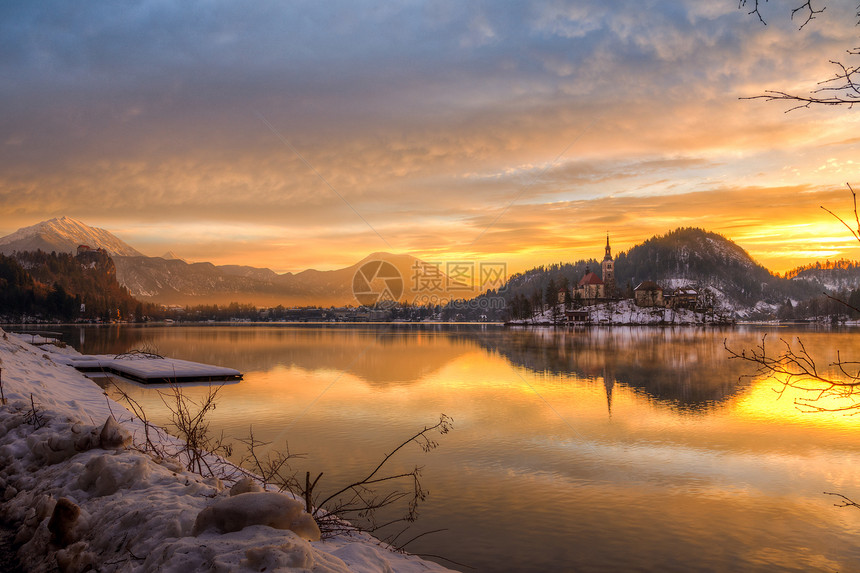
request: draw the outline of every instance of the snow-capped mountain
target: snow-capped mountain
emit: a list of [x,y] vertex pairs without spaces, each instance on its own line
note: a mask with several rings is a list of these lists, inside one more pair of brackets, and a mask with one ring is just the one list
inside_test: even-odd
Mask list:
[[141,253],[106,230],[89,226],[68,217],[62,217],[41,222],[31,226],[22,228],[11,234],[0,239],[0,253],[9,255],[17,251],[32,251],[41,250],[47,252],[55,251],[59,252],[76,253],[78,245],[86,245],[92,248],[102,248],[111,255],[132,256],[142,256]]
[[[377,261],[385,261],[393,265],[399,275],[397,298],[411,301],[420,295],[437,299],[468,298],[478,293],[472,288],[464,288],[436,268],[408,255],[376,253],[349,267],[328,271],[307,270],[297,273],[278,274],[269,269],[238,265],[215,265],[208,262],[188,263],[169,251],[162,257],[145,256],[107,231],[89,226],[66,216],[21,229],[0,239],[0,253],[7,254],[37,250],[76,253],[80,244],[103,249],[111,256],[116,269],[116,279],[138,300],[170,304],[223,304],[236,301],[270,305],[338,305],[357,304],[353,292],[353,282],[357,272],[363,265]],[[412,287],[417,281],[457,286],[455,293],[448,293],[445,286],[417,291]],[[433,281],[418,281],[426,274]],[[420,277],[415,277],[416,269],[420,269]]]

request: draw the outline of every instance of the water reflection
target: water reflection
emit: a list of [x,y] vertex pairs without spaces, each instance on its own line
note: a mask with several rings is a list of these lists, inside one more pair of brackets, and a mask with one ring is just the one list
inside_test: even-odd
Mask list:
[[[174,357],[239,368],[247,374],[243,382],[224,388],[212,429],[241,437],[251,423],[258,438],[279,443],[288,438],[292,450],[310,454],[297,471],[325,472],[328,487],[361,474],[404,436],[445,412],[455,418],[455,429],[430,456],[406,457],[405,466],[426,464],[425,485],[433,492],[418,523],[425,529],[445,528],[449,533],[420,539],[410,550],[448,556],[486,571],[630,570],[684,571],[852,569],[860,559],[860,513],[836,509],[820,491],[860,492],[860,444],[856,437],[856,420],[839,416],[802,416],[793,409],[790,395],[777,402],[770,382],[753,380],[737,383],[745,365],[726,360],[722,339],[741,349],[758,343],[763,333],[803,336],[808,349],[826,363],[839,347],[847,355],[860,356],[860,336],[822,331],[617,328],[582,331],[370,327],[346,328],[259,328],[251,327],[86,329],[82,352],[122,351],[147,343]],[[128,384],[136,399],[153,411],[160,404],[152,389]]]
[[509,332],[496,336],[479,336],[475,339],[487,349],[498,353],[514,364],[535,372],[559,375],[572,375],[589,380],[601,380],[605,387],[608,406],[611,410],[612,392],[616,383],[638,389],[651,398],[694,412],[712,408],[737,394],[747,385],[738,380],[749,368],[738,362],[727,361],[722,343],[725,337],[737,332],[711,329],[651,328],[594,328],[579,331],[525,330]]
[[[230,367],[245,372],[268,370],[276,366],[300,368],[309,371],[332,370],[348,372],[375,386],[412,383],[456,359],[474,346],[474,340],[461,336],[457,328],[445,329],[440,326],[420,327],[387,325],[380,327],[263,327],[152,327],[146,328],[124,327],[84,328],[66,337],[80,352],[96,354],[115,354],[133,348],[145,348],[174,357]],[[464,332],[481,332],[482,327],[463,327]]]

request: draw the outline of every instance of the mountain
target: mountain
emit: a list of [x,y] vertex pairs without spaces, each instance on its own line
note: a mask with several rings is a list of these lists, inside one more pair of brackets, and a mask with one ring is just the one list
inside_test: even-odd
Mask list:
[[[311,269],[296,273],[277,274],[270,269],[238,265],[216,265],[207,262],[189,263],[169,252],[163,257],[146,257],[110,233],[64,217],[30,226],[0,239],[0,253],[40,249],[44,251],[75,252],[79,243],[102,248],[112,255],[118,282],[139,300],[163,304],[198,305],[236,302],[270,306],[335,306],[371,304],[382,294],[395,300],[421,304],[471,298],[478,294],[473,286],[456,283],[439,268],[408,255],[377,252],[348,267],[327,271]],[[778,277],[754,261],[746,251],[724,236],[694,228],[682,228],[652,238],[615,257],[615,280],[622,295],[644,280],[656,281],[665,288],[693,285],[712,289],[724,307],[743,316],[772,313],[789,300],[806,300],[821,293],[822,288],[853,287],[860,283],[860,271],[854,263],[800,269],[789,278]],[[509,304],[516,296],[544,298],[551,279],[556,286],[577,284],[588,269],[600,272],[597,258],[537,268],[510,277],[504,288],[487,296],[500,295]],[[507,310],[486,304],[488,317],[503,319]],[[602,255],[603,248],[597,245],[595,251]]]
[[176,259],[180,260],[184,260],[175,253],[172,251],[168,251],[162,255],[161,254],[161,258],[168,260]]
[[[346,268],[329,271],[307,270],[297,273],[278,274],[270,269],[238,265],[215,265],[208,262],[188,263],[169,251],[162,257],[147,257],[105,230],[91,227],[67,217],[61,217],[24,228],[0,239],[0,253],[31,252],[37,251],[75,254],[80,244],[103,249],[112,256],[118,282],[139,300],[164,304],[223,304],[236,301],[261,305],[307,306],[354,305],[373,302],[378,292],[389,289],[388,295],[399,301],[406,300],[410,302],[456,298],[470,298],[478,292],[453,281],[435,267],[410,256],[385,253],[375,253]],[[353,293],[354,285],[370,293],[359,301]],[[382,266],[380,260],[391,266]]]
[[[278,274],[269,269],[235,265],[217,266],[211,263],[187,263],[181,260],[139,256],[132,257],[114,256],[119,281],[138,299],[153,302],[187,305],[244,302],[270,306],[339,306],[372,302],[372,298],[358,300],[353,291],[356,278],[378,273],[366,286],[372,292],[380,292],[390,284],[393,296],[397,301],[422,302],[429,299],[470,298],[478,293],[474,290],[458,284],[432,266],[412,256],[379,252],[372,254],[351,266],[336,270],[324,271],[310,269],[297,273]],[[391,276],[387,278],[382,275],[380,261],[388,263]],[[430,276],[436,280],[432,288],[424,288]],[[459,288],[447,289],[446,284]]]
[[132,256],[142,256],[142,254],[109,232],[103,229],[91,227],[68,217],[63,217],[44,221],[32,226],[22,228],[11,234],[0,239],[0,253],[10,255],[17,251],[32,251],[41,250],[47,253],[54,252],[75,254],[79,245],[87,245],[93,248],[102,248],[111,255]]

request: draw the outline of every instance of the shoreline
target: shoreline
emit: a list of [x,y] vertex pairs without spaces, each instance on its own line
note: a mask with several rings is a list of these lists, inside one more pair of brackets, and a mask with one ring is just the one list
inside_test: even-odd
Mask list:
[[[0,520],[14,526],[17,557],[25,570],[83,571],[95,566],[101,571],[173,571],[180,573],[214,566],[230,571],[303,570],[336,573],[355,571],[361,573],[451,571],[436,563],[390,550],[365,532],[322,539],[308,527],[309,516],[301,511],[288,527],[273,526],[257,517],[279,505],[301,504],[289,495],[255,489],[231,494],[230,487],[247,473],[236,473],[224,480],[187,471],[177,459],[158,457],[133,445],[142,441],[146,427],[123,406],[107,397],[98,385],[70,367],[55,363],[48,354],[52,349],[34,346],[0,329],[0,380],[7,403],[0,407]],[[206,512],[238,499],[232,495],[258,496],[240,499],[249,519],[241,527],[212,525],[202,517]],[[171,451],[183,447],[179,440],[152,427],[148,434]],[[207,453],[209,463],[229,463]],[[64,355],[74,350],[58,349]]]

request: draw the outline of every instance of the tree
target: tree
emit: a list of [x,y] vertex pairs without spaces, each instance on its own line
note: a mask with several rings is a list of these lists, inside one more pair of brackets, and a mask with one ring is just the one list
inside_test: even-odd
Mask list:
[[553,308],[557,307],[558,303],[558,292],[559,290],[554,279],[551,278],[548,283],[545,290],[545,303],[547,307]]
[[563,292],[563,301],[565,309],[570,309],[572,304],[571,284],[569,279],[567,276],[563,276],[561,283],[561,289]]
[[[767,90],[762,94],[742,99],[763,99],[767,101],[787,101],[794,104],[788,111],[800,108],[808,108],[813,105],[836,106],[846,106],[850,109],[856,104],[860,103],[860,65],[831,60],[829,61],[836,69],[833,77],[817,82],[816,87],[806,94],[791,91],[777,90]],[[803,28],[827,9],[823,3],[807,0],[792,9],[790,15],[792,20],[800,22],[799,29]],[[739,9],[749,9],[749,14],[757,17],[763,25],[767,24],[760,10],[762,2],[758,0],[739,0]],[[860,47],[854,47],[846,50],[848,61],[860,56]],[[860,20],[860,5],[858,5],[854,16]]]

